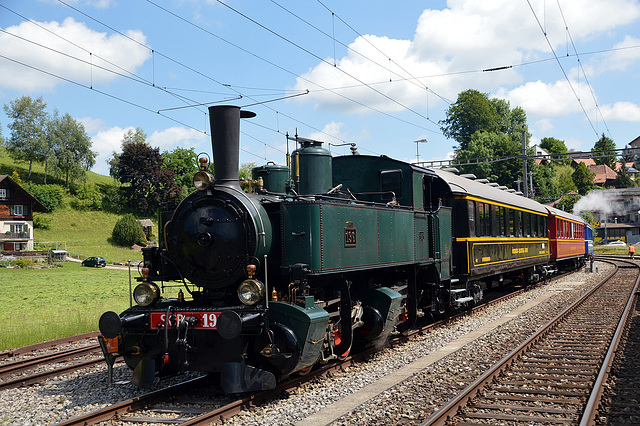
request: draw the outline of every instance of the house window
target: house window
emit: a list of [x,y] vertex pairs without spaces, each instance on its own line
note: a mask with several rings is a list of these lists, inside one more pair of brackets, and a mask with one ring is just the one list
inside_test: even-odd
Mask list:
[[14,205],[13,208],[13,215],[18,216],[23,216],[24,212],[23,205]]
[[7,189],[2,188],[1,190],[0,188],[0,199],[6,199],[8,195],[7,193]]
[[24,225],[22,224],[12,224],[11,227],[11,232],[14,233],[20,233],[24,232],[23,230]]

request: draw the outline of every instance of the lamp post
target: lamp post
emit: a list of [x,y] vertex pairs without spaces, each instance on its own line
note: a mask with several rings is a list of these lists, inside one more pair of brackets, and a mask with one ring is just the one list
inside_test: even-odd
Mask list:
[[426,138],[422,138],[424,139],[415,140],[414,143],[416,143],[416,165],[419,161],[419,143],[424,143],[428,142]]

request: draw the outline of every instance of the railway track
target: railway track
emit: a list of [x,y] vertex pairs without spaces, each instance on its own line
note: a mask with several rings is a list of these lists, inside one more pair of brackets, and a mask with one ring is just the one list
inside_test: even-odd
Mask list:
[[594,419],[594,423],[599,425],[612,424],[640,424],[640,406],[638,402],[640,397],[640,346],[640,297],[637,297],[629,319],[625,327],[618,349],[619,356],[614,357],[598,407],[597,414]]
[[592,424],[598,413],[603,386],[629,311],[633,304],[633,297],[638,288],[639,267],[634,263],[617,259],[615,270],[590,292],[560,314],[492,368],[429,419],[424,425],[448,425],[481,423],[491,420],[505,422],[509,424]]
[[[95,339],[98,334],[94,332],[29,346],[10,351],[0,352],[0,390],[32,385],[62,374],[88,367],[104,362],[101,356],[100,346],[96,343],[81,347],[58,349],[60,346],[77,343],[84,340]],[[92,359],[77,360],[92,355],[96,357]],[[38,355],[38,351],[46,352]]]
[[[243,398],[231,399],[217,395],[204,397],[203,390],[210,386],[205,377],[191,381],[186,387],[181,384],[112,405],[60,423],[59,426],[95,424],[102,421],[109,420],[120,422],[178,424],[185,426],[204,424],[233,417],[238,413],[253,406],[257,406],[274,399],[304,384],[357,363],[380,349],[372,348],[349,357],[344,360],[319,367],[302,377],[296,377],[281,384],[275,389],[254,394]],[[414,330],[406,335],[399,336],[390,342],[390,346],[399,345],[415,336],[423,333],[432,328],[438,327],[523,293],[528,289],[520,289],[492,300],[482,305]]]

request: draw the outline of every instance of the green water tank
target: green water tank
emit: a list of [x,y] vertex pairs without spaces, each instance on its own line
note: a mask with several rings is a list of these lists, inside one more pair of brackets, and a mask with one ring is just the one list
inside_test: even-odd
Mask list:
[[330,152],[321,147],[322,142],[306,139],[299,138],[300,147],[292,153],[292,177],[295,184],[295,190],[300,195],[326,194],[332,187],[332,160]]
[[284,165],[278,165],[273,162],[269,162],[265,165],[252,168],[252,180],[257,180],[260,176],[263,181],[263,186],[266,191],[277,193],[286,193],[286,184],[289,179],[289,168]]

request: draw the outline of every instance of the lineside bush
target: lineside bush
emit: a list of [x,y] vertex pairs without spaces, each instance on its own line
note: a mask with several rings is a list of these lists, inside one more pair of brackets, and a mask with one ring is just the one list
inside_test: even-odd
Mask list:
[[117,221],[112,232],[112,239],[114,244],[122,246],[130,246],[134,244],[146,245],[145,239],[141,223],[137,220],[133,214],[125,214],[122,218]]

